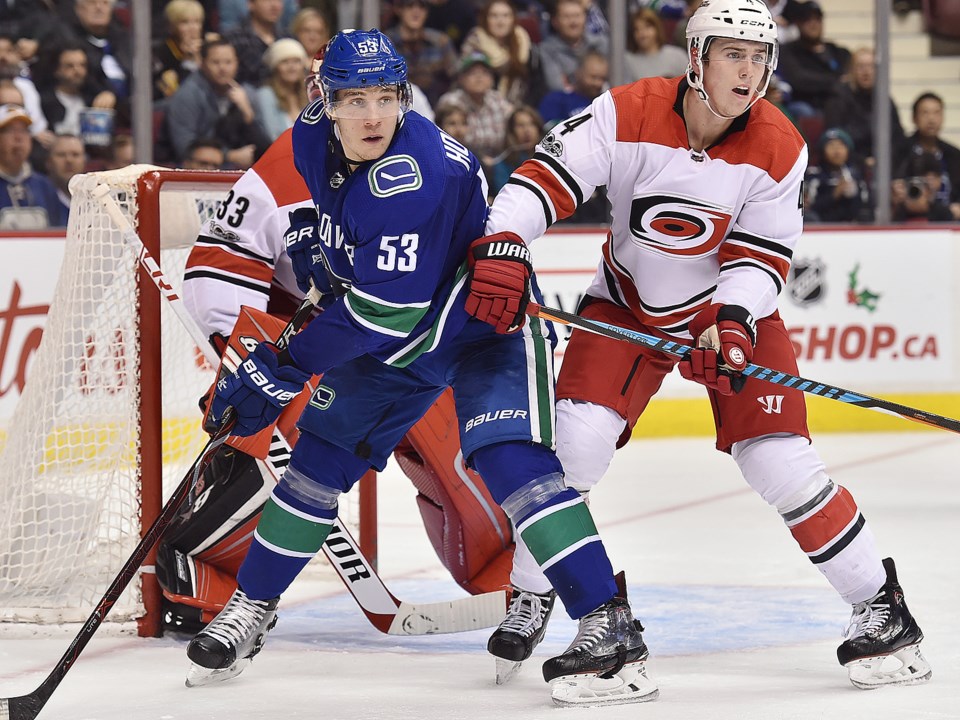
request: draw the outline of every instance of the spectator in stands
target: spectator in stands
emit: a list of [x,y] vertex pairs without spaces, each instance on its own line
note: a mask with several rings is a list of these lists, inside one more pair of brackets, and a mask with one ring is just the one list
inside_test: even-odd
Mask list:
[[[48,51],[69,43],[79,42],[87,54],[89,80],[99,95],[96,107],[114,109],[118,117],[118,127],[129,127],[130,120],[129,107],[130,83],[132,71],[132,50],[129,31],[114,16],[115,0],[74,0],[75,20],[53,30],[42,39],[41,47]],[[112,104],[105,93],[113,94]]]
[[199,68],[200,60],[200,50],[203,40],[204,8],[198,0],[170,0],[163,10],[167,27],[167,35],[153,44],[153,61],[154,101],[161,100],[172,95],[187,76]]
[[69,214],[70,202],[69,181],[73,176],[84,172],[87,164],[87,155],[82,140],[76,135],[63,134],[56,136],[49,150],[46,162],[47,175],[56,189],[57,196],[61,207],[61,217],[65,225]]
[[273,142],[283,131],[292,126],[297,117],[308,101],[307,91],[304,79],[304,71],[308,58],[303,46],[296,40],[288,37],[273,42],[264,55],[264,61],[270,70],[268,81],[256,90],[255,98],[258,117],[262,126]]
[[429,0],[428,15],[425,23],[426,27],[442,32],[450,39],[456,51],[467,54],[462,45],[468,35],[477,23],[477,7],[480,3],[473,0]]
[[807,202],[804,209],[806,222],[842,223],[868,221],[872,220],[872,212],[867,185],[864,179],[863,167],[854,154],[854,143],[850,135],[842,128],[831,128],[824,132],[820,139],[820,164],[808,169],[805,178],[805,189],[807,193]]
[[28,160],[32,149],[32,139],[29,129],[31,119],[22,106],[7,104],[0,106],[0,230],[32,230],[64,226],[65,220],[55,187],[47,177],[34,172]]
[[282,0],[248,0],[249,13],[238,26],[223,34],[224,38],[230,42],[236,50],[239,63],[236,81],[256,87],[262,84],[267,78],[269,71],[263,60],[264,54],[272,43],[282,36],[279,23],[283,10]]
[[[944,104],[941,97],[931,92],[924,92],[914,101],[912,118],[917,131],[906,140],[900,157],[895,164],[893,188],[894,199],[907,197],[908,184],[907,179],[911,177],[918,177],[927,171],[921,172],[917,169],[918,158],[926,154],[934,158],[939,164],[941,179],[940,187],[937,192],[938,197],[952,209],[960,206],[960,149],[940,138],[944,120]],[[929,167],[929,161],[923,164]]]
[[223,169],[225,159],[222,147],[218,140],[211,138],[199,138],[191,143],[188,149],[187,154],[182,164],[183,168],[195,170],[218,170]]
[[325,15],[317,9],[310,7],[303,7],[295,16],[290,25],[290,35],[302,45],[308,58],[312,58],[328,43],[332,36],[331,27]]
[[540,54],[543,77],[547,91],[568,90],[573,86],[574,75],[584,55],[592,51],[608,57],[609,51],[609,37],[601,35],[592,35],[586,32],[586,20],[587,14],[581,0],[557,0],[551,19],[552,33],[540,43]]
[[[216,0],[217,4],[218,24],[218,30],[222,33],[226,33],[240,27],[245,19],[250,16],[250,0]],[[296,0],[280,0],[282,7],[279,17],[279,21],[282,27],[288,27],[301,5],[307,6],[307,2],[300,3]]]
[[409,80],[423,90],[432,106],[436,106],[439,97],[449,90],[457,73],[457,55],[451,40],[444,33],[424,26],[427,16],[427,5],[425,0],[395,0],[393,7],[399,22],[386,32],[397,50],[407,61]]
[[57,19],[57,0],[0,0],[0,34],[22,39],[29,39],[36,38],[44,23]]
[[494,86],[495,74],[486,56],[481,53],[472,53],[462,59],[458,77],[458,87],[439,98],[438,107],[451,102],[466,109],[468,116],[467,147],[474,152],[487,170],[491,167],[493,159],[504,150],[506,139],[506,120],[514,108]]
[[114,135],[111,142],[109,155],[104,164],[104,168],[109,170],[125,168],[134,163],[134,147],[133,138],[131,134],[127,132],[122,132]]
[[676,46],[667,44],[662,24],[657,12],[646,6],[634,12],[630,17],[627,41],[627,52],[624,57],[625,67],[625,83],[648,77],[675,77],[685,74],[688,62],[686,51]]
[[[874,166],[873,128],[873,96],[876,74],[874,51],[870,48],[861,48],[853,52],[849,79],[827,103],[825,110],[825,122],[827,127],[841,127],[848,132],[853,141],[854,151],[868,169]],[[899,156],[905,141],[905,136],[894,101],[890,98],[889,103],[891,146],[894,158]]]
[[98,91],[88,76],[88,56],[82,44],[74,41],[62,45],[45,55],[45,60],[38,68],[37,76],[42,79],[41,105],[56,135],[81,135],[81,112],[88,107],[101,107],[112,108],[111,102],[116,99],[111,91]]
[[609,37],[610,31],[610,27],[603,10],[595,0],[581,0],[586,16],[586,32],[591,35],[599,35]]
[[29,129],[35,141],[44,149],[53,142],[54,133],[49,130],[48,121],[42,109],[39,91],[33,80],[25,75],[25,69],[19,49],[19,42],[14,35],[0,34],[0,83],[6,82],[12,84],[20,94],[20,98],[8,98],[5,102],[23,105],[33,121]]
[[794,23],[793,16],[794,10],[802,3],[795,0],[763,0],[770,11],[772,16],[778,27],[778,39],[781,45],[794,41],[799,37],[799,31]]
[[251,98],[254,91],[235,81],[238,64],[235,48],[223,38],[205,42],[201,49],[201,70],[189,76],[177,92],[169,98],[165,116],[165,125],[174,160],[181,163],[191,142],[200,137],[216,137],[220,139],[225,150],[227,162],[240,169],[248,169],[270,144],[269,138],[256,118]]
[[954,222],[960,220],[960,203],[952,199],[949,183],[940,158],[934,152],[922,151],[908,157],[906,164],[903,168],[906,177],[894,180],[891,196],[893,221],[901,221]]
[[497,88],[506,99],[515,104],[529,100],[531,94],[539,84],[536,77],[539,70],[538,56],[527,31],[516,22],[516,15],[510,0],[487,0],[480,9],[477,26],[472,29],[463,41],[462,52],[464,56],[477,52],[484,53],[498,77]]
[[793,15],[799,32],[798,40],[781,45],[778,71],[792,87],[792,100],[789,106],[792,112],[799,118],[823,114],[828,100],[839,91],[849,69],[851,55],[847,49],[823,39],[823,12],[819,4],[813,0],[796,5]]
[[603,92],[608,82],[609,63],[605,55],[595,52],[588,52],[582,58],[574,74],[573,85],[569,90],[555,91],[548,93],[540,103],[539,111],[547,129],[587,108],[595,98]]
[[468,139],[468,115],[466,109],[462,106],[452,101],[449,101],[437,108],[435,116],[435,124],[444,131],[466,146]]
[[543,122],[539,113],[532,107],[520,104],[507,119],[506,149],[492,166],[490,192],[492,198],[506,184],[514,170],[522,163],[533,156],[536,146],[544,133]]

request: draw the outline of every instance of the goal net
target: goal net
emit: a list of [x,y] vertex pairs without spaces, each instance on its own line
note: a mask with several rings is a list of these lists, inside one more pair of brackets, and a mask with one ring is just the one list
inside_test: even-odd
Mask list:
[[[63,263],[44,332],[0,455],[0,621],[43,623],[84,621],[160,510],[163,500],[181,480],[208,439],[200,429],[199,397],[209,388],[215,373],[149,278],[139,270],[138,249],[125,242],[91,189],[104,183],[174,287],[179,288],[187,256],[200,228],[238,177],[238,173],[164,170],[141,165],[75,178]],[[141,634],[155,634],[159,618],[159,599],[151,558],[111,611],[110,621],[138,620]],[[343,504],[342,512],[357,514],[358,510]]]

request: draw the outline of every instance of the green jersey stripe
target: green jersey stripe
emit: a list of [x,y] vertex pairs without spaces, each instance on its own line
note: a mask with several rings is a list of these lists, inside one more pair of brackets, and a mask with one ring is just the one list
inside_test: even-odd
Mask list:
[[428,307],[418,305],[404,306],[389,305],[375,300],[368,296],[362,296],[356,293],[351,289],[344,297],[346,307],[356,321],[365,327],[380,333],[397,337],[405,337],[409,334],[428,311]]
[[443,305],[442,309],[437,315],[432,325],[411,342],[386,359],[385,363],[398,367],[405,367],[422,355],[433,350],[439,343],[450,312],[453,308],[460,293],[466,282],[466,263],[458,269],[454,284]]

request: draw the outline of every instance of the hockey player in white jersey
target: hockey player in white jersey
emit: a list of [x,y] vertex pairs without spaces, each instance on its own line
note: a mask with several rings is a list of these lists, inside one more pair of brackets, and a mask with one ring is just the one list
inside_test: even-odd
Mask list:
[[[732,455],[748,484],[775,508],[800,547],[852,609],[851,623],[837,654],[856,687],[918,683],[931,678],[931,669],[917,648],[924,635],[907,609],[892,560],[880,558],[873,535],[851,494],[831,479],[809,439],[803,392],[781,386],[771,401],[769,386],[738,374],[751,361],[797,374],[796,358],[776,307],[802,230],[802,178],[808,161],[805,143],[786,118],[762,97],[777,63],[777,26],[761,0],[705,0],[686,26],[689,65],[684,78],[647,79],[603,93],[587,110],[557,125],[496,197],[486,229],[487,239],[529,243],[556,221],[569,216],[599,186],[606,185],[613,219],[599,266],[580,309],[582,316],[693,344],[697,348],[678,365],[682,376],[707,386],[717,428],[717,448]],[[652,350],[574,330],[557,382],[558,449],[568,486],[585,494],[596,484],[675,361]],[[552,600],[550,586],[519,543],[513,572],[514,600],[507,618],[490,640],[489,651],[507,662],[527,659],[540,639]],[[502,329],[522,324],[528,289],[507,273],[476,290],[487,298],[472,309],[476,316]],[[581,633],[566,654],[570,667],[583,666],[593,650],[589,616],[581,621]],[[563,670],[544,666],[545,675]]]

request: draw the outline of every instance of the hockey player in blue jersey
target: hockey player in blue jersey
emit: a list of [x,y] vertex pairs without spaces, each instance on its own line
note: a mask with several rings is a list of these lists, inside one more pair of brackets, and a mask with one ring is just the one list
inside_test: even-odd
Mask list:
[[228,406],[236,410],[235,434],[252,434],[272,421],[312,374],[324,374],[299,421],[300,436],[289,465],[266,506],[238,576],[239,588],[221,613],[190,642],[188,686],[236,676],[259,650],[275,621],[279,597],[320,548],[337,514],[338,495],[349,490],[370,466],[382,470],[392,449],[446,387],[453,387],[464,457],[476,468],[552,582],[571,617],[581,620],[583,643],[544,664],[544,678],[553,684],[553,698],[563,704],[633,702],[655,698],[658,689],[645,676],[646,647],[625,597],[619,596],[611,566],[588,509],[577,492],[564,487],[562,468],[555,455],[551,328],[539,321],[523,323],[523,306],[512,307],[514,332],[501,334],[466,311],[504,294],[495,292],[501,283],[533,284],[528,252],[522,243],[480,242],[487,216],[487,187],[477,159],[459,143],[411,110],[405,62],[382,33],[373,30],[339,32],[330,42],[317,78],[323,95],[303,111],[293,130],[294,160],[315,202],[317,214],[301,212],[285,239],[298,278],[332,289],[336,299],[282,351],[262,342],[233,374],[218,383],[211,410],[219,418]]

